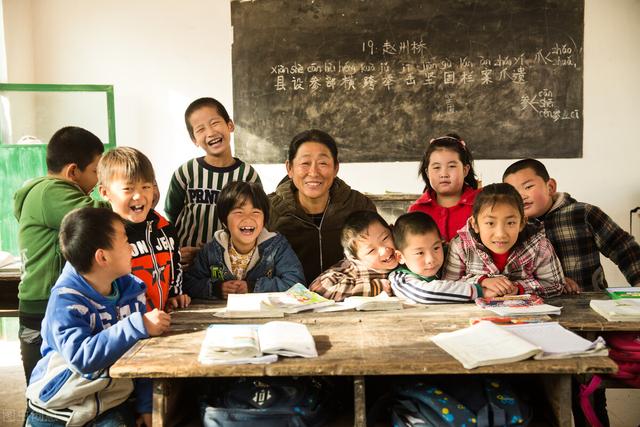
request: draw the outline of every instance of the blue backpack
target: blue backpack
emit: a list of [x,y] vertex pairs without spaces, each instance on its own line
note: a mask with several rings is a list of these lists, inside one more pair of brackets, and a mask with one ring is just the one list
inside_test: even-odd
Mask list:
[[506,380],[493,377],[473,377],[455,376],[443,381],[433,381],[428,378],[419,382],[405,382],[394,387],[390,407],[393,427],[444,426],[475,426],[482,427],[505,426],[527,426],[531,420],[532,414],[530,407],[519,398]]
[[326,424],[335,412],[332,385],[322,378],[310,377],[263,377],[261,378],[242,378],[216,382],[206,399],[201,405],[203,423],[205,427],[318,427]]

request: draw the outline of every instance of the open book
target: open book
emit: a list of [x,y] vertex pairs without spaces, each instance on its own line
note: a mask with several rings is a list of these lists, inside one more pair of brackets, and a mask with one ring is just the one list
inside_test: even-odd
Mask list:
[[488,298],[477,298],[475,301],[478,306],[491,311],[501,316],[524,316],[539,315],[560,314],[562,307],[545,304],[542,298],[536,295],[526,294],[522,295],[518,295],[498,297]]
[[607,351],[603,339],[599,337],[596,341],[591,342],[566,329],[555,322],[526,324],[509,326],[499,326],[489,321],[482,321],[469,327],[449,333],[442,333],[432,337],[432,341],[459,361],[467,370],[482,366],[519,361],[533,356],[537,359],[575,357],[580,356],[606,355]]
[[260,325],[216,324],[208,326],[205,338],[202,344],[198,360],[204,364],[233,364],[256,363],[270,363],[276,361],[278,355],[293,357],[297,356],[309,358],[318,356],[314,340],[306,325],[293,322],[273,321]]
[[609,321],[640,321],[640,299],[625,298],[623,299],[599,300],[590,300],[590,307],[599,314],[604,317]]
[[338,302],[332,305],[315,309],[314,312],[328,312],[352,310],[363,311],[386,311],[403,309],[403,304],[405,301],[397,297],[390,297],[386,292],[382,292],[375,296],[353,296],[345,298],[343,302]]
[[216,317],[233,318],[265,318],[284,317],[284,312],[265,305],[264,301],[270,293],[247,293],[245,294],[229,294],[226,307],[221,311],[215,314]]
[[271,293],[267,295],[264,300],[264,305],[268,308],[281,311],[285,313],[296,313],[301,311],[310,310],[335,304],[335,301],[326,298],[306,288],[303,284],[298,283],[289,288],[286,292]]

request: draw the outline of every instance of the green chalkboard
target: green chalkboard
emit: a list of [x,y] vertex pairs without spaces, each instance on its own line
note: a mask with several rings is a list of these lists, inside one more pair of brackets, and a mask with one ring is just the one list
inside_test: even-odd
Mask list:
[[13,194],[26,181],[46,174],[46,143],[57,129],[70,125],[83,127],[98,135],[105,145],[105,150],[115,147],[115,121],[113,85],[53,85],[31,84],[0,84],[0,250],[8,251],[15,255],[19,255],[19,250],[17,237],[18,225],[13,213]]

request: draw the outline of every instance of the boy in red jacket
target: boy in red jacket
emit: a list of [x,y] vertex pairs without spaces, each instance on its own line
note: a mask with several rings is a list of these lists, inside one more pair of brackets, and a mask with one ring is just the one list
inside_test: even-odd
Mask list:
[[182,292],[182,270],[180,264],[180,257],[175,229],[165,218],[153,210],[155,176],[151,162],[142,152],[130,147],[119,147],[106,153],[100,161],[98,168],[99,187],[101,196],[110,202],[113,210],[125,220],[127,236],[132,249],[132,273],[146,284],[147,309],[171,310],[188,306],[191,298]]

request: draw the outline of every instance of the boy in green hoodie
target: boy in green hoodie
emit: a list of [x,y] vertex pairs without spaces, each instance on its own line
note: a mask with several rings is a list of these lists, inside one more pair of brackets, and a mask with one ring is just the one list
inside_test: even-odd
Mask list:
[[88,196],[97,183],[97,164],[104,150],[103,144],[98,137],[83,128],[75,127],[64,127],[53,135],[47,147],[46,160],[48,172],[46,176],[27,181],[14,195],[14,213],[19,225],[18,238],[23,268],[18,294],[19,302],[19,336],[25,377],[28,383],[33,369],[41,357],[40,348],[42,341],[40,331],[50,292],[62,270],[64,260],[60,250],[58,237],[62,218],[69,212],[77,208],[107,206],[106,202],[99,202]]

